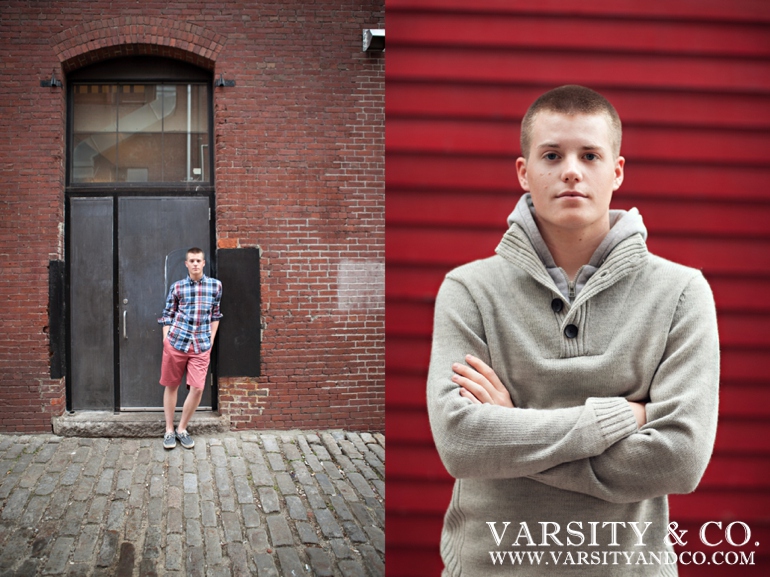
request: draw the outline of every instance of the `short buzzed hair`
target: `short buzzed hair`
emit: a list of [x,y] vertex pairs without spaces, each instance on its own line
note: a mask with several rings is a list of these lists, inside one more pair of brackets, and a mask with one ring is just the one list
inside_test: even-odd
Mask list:
[[200,254],[202,255],[202,259],[205,260],[205,252],[201,249],[197,247],[193,247],[188,249],[186,253],[185,260],[187,260],[188,259],[190,254]]
[[610,122],[612,144],[615,157],[619,156],[622,136],[622,126],[618,113],[610,102],[603,96],[594,90],[578,85],[565,85],[549,91],[537,98],[527,111],[522,120],[521,127],[521,152],[524,157],[529,158],[534,120],[538,112],[547,111],[570,115],[581,114],[606,114]]

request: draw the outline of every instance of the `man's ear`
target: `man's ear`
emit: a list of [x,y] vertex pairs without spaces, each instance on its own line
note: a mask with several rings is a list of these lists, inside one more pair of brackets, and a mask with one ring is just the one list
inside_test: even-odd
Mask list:
[[623,156],[618,156],[615,162],[615,168],[614,170],[615,176],[613,184],[613,192],[619,189],[624,179],[624,168],[625,160]]
[[519,157],[516,161],[516,170],[520,185],[524,191],[529,192],[530,190],[527,177],[527,160],[523,157]]

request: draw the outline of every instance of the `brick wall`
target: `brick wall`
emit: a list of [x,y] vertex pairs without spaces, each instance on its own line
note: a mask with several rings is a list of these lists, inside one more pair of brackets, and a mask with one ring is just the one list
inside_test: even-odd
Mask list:
[[0,431],[49,431],[51,416],[62,413],[65,401],[65,379],[50,380],[47,327],[48,261],[64,258],[64,191],[65,89],[40,87],[40,80],[52,76],[66,80],[66,72],[109,57],[137,54],[158,54],[191,62],[236,81],[235,87],[213,89],[217,244],[221,247],[261,247],[263,341],[261,378],[220,378],[220,408],[237,428],[339,427],[374,430],[384,429],[384,55],[361,53],[361,29],[385,27],[383,0],[336,2],[313,2],[47,2],[4,2],[0,8],[0,61],[5,77],[0,89],[0,291],[6,310],[0,317]]

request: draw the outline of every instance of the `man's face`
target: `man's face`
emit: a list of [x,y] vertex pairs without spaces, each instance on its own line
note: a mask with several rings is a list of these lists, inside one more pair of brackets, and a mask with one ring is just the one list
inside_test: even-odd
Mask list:
[[205,264],[205,261],[202,253],[188,253],[186,257],[185,265],[192,280],[198,280],[202,277]]
[[605,114],[588,115],[584,114],[570,115],[542,110],[535,117],[532,130],[531,147],[528,158],[519,158],[516,163],[519,180],[523,189],[531,193],[538,225],[544,235],[566,233],[597,237],[609,231],[609,206],[612,194],[622,184],[624,159],[614,156],[609,118]]

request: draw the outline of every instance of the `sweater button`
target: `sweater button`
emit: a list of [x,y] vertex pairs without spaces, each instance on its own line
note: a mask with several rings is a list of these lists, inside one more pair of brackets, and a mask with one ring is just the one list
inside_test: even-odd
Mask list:
[[570,324],[565,327],[564,333],[567,338],[571,339],[575,338],[578,334],[578,329],[575,325],[571,324]]
[[562,311],[563,307],[563,303],[561,299],[556,298],[552,300],[551,305],[552,310],[556,313],[558,313]]

